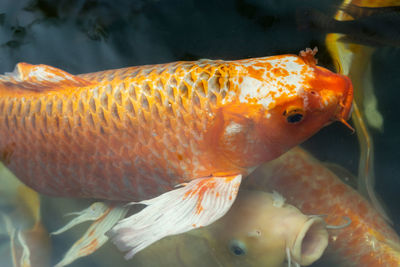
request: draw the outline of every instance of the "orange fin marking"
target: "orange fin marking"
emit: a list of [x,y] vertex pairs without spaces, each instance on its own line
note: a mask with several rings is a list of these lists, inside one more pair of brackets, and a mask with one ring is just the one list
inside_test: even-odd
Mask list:
[[13,72],[0,75],[0,85],[10,89],[22,89],[39,92],[45,90],[64,89],[74,87],[82,87],[94,84],[93,83],[57,68],[42,64],[38,65],[34,65],[26,63],[18,63]]
[[203,200],[204,196],[205,193],[209,190],[216,187],[216,183],[213,179],[215,178],[210,178],[208,179],[203,179],[205,180],[199,182],[194,189],[187,191],[184,197],[184,199],[189,196],[190,197],[197,195],[198,198],[196,208],[196,213],[199,214],[200,214],[203,209],[202,205],[201,204]]

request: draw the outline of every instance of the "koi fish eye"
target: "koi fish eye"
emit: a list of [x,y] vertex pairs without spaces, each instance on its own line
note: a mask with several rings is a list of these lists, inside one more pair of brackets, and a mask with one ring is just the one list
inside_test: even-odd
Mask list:
[[293,124],[298,123],[302,121],[304,117],[304,112],[302,108],[298,107],[288,107],[283,113],[283,114],[286,118],[286,121],[291,124]]
[[246,245],[242,242],[238,240],[232,240],[229,245],[229,250],[236,256],[241,256],[246,254],[247,250]]

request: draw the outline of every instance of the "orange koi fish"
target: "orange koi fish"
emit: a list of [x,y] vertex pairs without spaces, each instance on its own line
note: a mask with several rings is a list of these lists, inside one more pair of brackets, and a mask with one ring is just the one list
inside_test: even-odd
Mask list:
[[324,220],[331,225],[338,225],[343,224],[343,218],[349,218],[351,222],[348,226],[338,229],[331,229],[327,253],[334,256],[336,262],[342,266],[371,267],[380,266],[395,267],[400,266],[400,239],[396,233],[374,207],[356,191],[342,182],[339,178],[306,152],[299,148],[295,148],[278,159],[267,164],[261,168],[259,173],[254,173],[255,176],[247,180],[249,188],[273,188],[283,195],[287,200],[306,214],[325,214]]
[[231,61],[205,60],[135,67],[78,75],[73,75],[50,66],[19,63],[14,71],[0,77],[0,159],[25,183],[41,193],[57,196],[98,198],[126,201],[149,199],[139,202],[148,206],[143,210],[117,223],[108,234],[121,250],[128,251],[127,258],[165,236],[180,233],[212,223],[227,212],[235,199],[241,180],[257,166],[276,157],[308,138],[322,127],[336,120],[344,122],[349,117],[353,94],[351,82],[348,78],[318,66],[314,58],[315,50],[308,49],[298,56],[287,55]]

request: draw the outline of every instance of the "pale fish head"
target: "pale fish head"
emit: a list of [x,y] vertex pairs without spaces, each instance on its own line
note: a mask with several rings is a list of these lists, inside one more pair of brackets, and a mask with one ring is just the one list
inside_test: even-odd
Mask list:
[[209,249],[217,261],[224,266],[257,266],[272,267],[285,266],[287,259],[287,248],[293,265],[294,261],[302,266],[310,265],[321,257],[328,243],[328,233],[322,219],[318,217],[310,217],[303,214],[296,208],[285,203],[275,195],[259,191],[247,191],[243,190],[239,195],[232,209],[221,219],[203,230],[208,232]]

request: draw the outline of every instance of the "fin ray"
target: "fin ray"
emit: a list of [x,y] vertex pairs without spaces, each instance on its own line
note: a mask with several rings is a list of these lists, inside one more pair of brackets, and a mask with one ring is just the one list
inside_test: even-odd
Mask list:
[[67,252],[61,261],[54,266],[59,267],[65,266],[71,263],[77,259],[91,254],[101,247],[105,243],[107,242],[108,238],[105,233],[113,227],[115,223],[125,216],[129,208],[124,206],[119,205],[115,206],[111,205],[107,206],[107,205],[103,203],[107,208],[97,220],[91,224],[89,228],[81,238],[73,244],[71,248]]
[[77,216],[64,226],[58,230],[51,233],[51,235],[57,235],[62,233],[81,223],[88,221],[92,221],[97,220],[107,211],[108,207],[105,203],[101,202],[96,202],[86,209],[79,212],[75,212],[67,214],[65,215],[77,215]]

